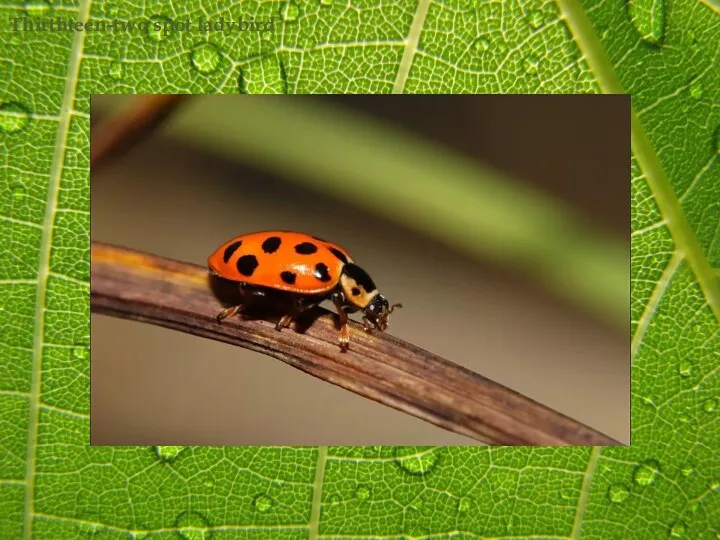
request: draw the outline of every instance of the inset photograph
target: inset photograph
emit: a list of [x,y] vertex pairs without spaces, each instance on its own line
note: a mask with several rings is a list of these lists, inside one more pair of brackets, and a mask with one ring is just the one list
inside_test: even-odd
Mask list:
[[91,102],[91,444],[169,446],[274,445],[462,445],[601,446],[630,444],[630,97],[621,95],[275,96],[97,96]]

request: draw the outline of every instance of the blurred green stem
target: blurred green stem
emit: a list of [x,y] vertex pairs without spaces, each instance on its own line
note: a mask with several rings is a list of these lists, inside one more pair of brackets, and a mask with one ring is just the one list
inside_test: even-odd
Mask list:
[[564,297],[619,328],[628,329],[629,299],[629,246],[595,232],[566,205],[477,162],[397,128],[312,97],[276,98],[261,96],[196,97],[176,117],[168,121],[169,133],[197,146],[264,169],[382,215],[478,258],[493,259],[522,269]]

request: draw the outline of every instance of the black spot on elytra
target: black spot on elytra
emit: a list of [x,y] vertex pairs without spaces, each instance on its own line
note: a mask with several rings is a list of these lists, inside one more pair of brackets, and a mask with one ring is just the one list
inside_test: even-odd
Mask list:
[[273,236],[266,239],[262,244],[262,248],[265,253],[271,254],[277,251],[280,246],[282,242],[281,237]]
[[333,247],[329,247],[330,251],[340,260],[347,265],[348,261],[347,256],[337,249]]
[[311,254],[316,253],[318,249],[316,245],[312,243],[308,242],[303,242],[296,245],[294,249],[298,254],[307,255]]
[[283,271],[280,275],[282,281],[286,283],[291,285],[295,283],[296,279],[296,274],[292,272],[288,271]]
[[369,293],[377,289],[370,276],[360,267],[352,263],[347,263],[343,270],[346,275],[356,281],[365,291]]
[[331,276],[330,276],[328,267],[323,263],[316,263],[314,271],[314,276],[319,280],[323,282],[327,282],[331,280]]
[[353,296],[356,296],[360,295],[361,291],[359,288],[355,287],[353,287],[351,291],[351,292]]
[[257,258],[253,255],[244,255],[237,260],[236,266],[239,273],[243,275],[248,277],[252,275],[259,264]]
[[223,259],[224,263],[228,263],[232,256],[242,244],[242,241],[236,241],[225,248],[223,255]]

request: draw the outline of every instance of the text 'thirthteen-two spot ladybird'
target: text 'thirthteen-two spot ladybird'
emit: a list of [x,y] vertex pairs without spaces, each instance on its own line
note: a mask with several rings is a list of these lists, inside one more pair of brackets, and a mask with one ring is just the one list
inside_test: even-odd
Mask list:
[[347,313],[363,310],[364,331],[370,332],[373,325],[377,330],[384,331],[388,326],[388,319],[393,310],[403,306],[399,303],[390,306],[386,298],[380,294],[368,273],[354,263],[348,252],[335,244],[304,233],[285,231],[265,231],[238,236],[219,247],[208,259],[210,274],[239,283],[243,304],[223,310],[217,317],[218,322],[237,313],[247,305],[263,301],[268,301],[271,293],[281,292],[291,300],[291,312],[283,316],[276,326],[279,331],[289,326],[292,321],[302,313],[328,299],[332,300],[338,311],[341,325],[339,340],[341,351],[349,348],[349,330]]

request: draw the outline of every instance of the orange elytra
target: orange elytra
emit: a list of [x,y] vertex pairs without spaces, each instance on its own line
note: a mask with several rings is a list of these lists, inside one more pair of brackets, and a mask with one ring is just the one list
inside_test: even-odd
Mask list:
[[362,310],[365,331],[370,332],[372,327],[383,332],[388,326],[390,314],[402,304],[390,305],[384,296],[380,294],[369,274],[354,262],[348,251],[333,243],[304,233],[278,230],[245,234],[234,238],[221,245],[207,260],[211,274],[239,284],[243,298],[243,304],[229,308],[218,314],[218,322],[237,313],[249,304],[270,299],[270,291],[276,298],[279,291],[292,301],[291,312],[283,316],[276,326],[278,330],[288,327],[292,320],[305,311],[328,299],[332,300],[338,311],[341,324],[339,341],[342,352],[349,348],[349,333],[347,313]]

